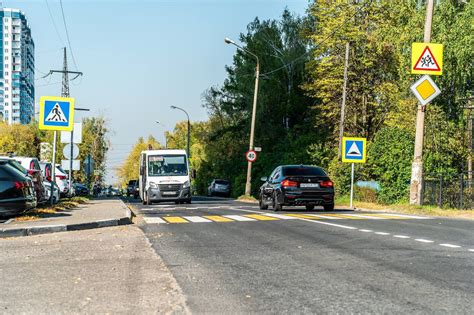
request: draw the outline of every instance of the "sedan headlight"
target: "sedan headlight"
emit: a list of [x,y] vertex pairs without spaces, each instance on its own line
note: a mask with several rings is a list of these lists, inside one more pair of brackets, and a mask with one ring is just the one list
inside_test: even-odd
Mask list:
[[158,188],[158,185],[156,183],[152,182],[149,183],[149,184],[151,188]]
[[189,188],[190,186],[190,182],[189,181],[185,181],[183,185],[183,188]]

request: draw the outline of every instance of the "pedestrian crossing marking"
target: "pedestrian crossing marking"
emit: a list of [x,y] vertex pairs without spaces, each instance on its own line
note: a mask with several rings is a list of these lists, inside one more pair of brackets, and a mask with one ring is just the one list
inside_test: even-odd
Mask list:
[[250,218],[244,216],[236,215],[224,215],[224,217],[237,221],[256,221],[256,219]]
[[144,221],[149,224],[158,224],[165,223],[167,222],[162,219],[163,218],[156,217],[144,217]]
[[254,213],[256,214],[236,215],[217,215],[195,216],[174,216],[152,217],[144,216],[143,218],[146,223],[151,224],[199,223],[232,222],[273,221],[296,219],[325,220],[375,220],[392,219],[399,220],[422,219],[431,219],[428,217],[414,216],[408,215],[385,213],[356,214],[352,213],[346,213],[342,214],[336,213],[325,213],[324,215],[314,214],[287,213],[277,214],[271,213],[265,214]]
[[212,216],[203,216],[206,218],[211,220],[215,222],[234,222],[234,220],[224,217],[216,215]]
[[365,219],[361,217],[357,217],[355,216],[353,217],[342,214],[327,214],[328,216],[339,217],[337,218],[348,219],[357,219],[355,220]]
[[195,223],[205,223],[212,222],[212,221],[199,216],[186,216],[182,217],[189,221]]
[[285,216],[295,217],[296,218],[310,219],[314,219],[316,220],[320,218],[318,218],[313,216],[302,214],[285,214]]
[[181,217],[163,217],[163,219],[170,223],[187,223],[190,222],[186,220]]
[[255,214],[251,214],[247,215],[244,216],[251,218],[258,220],[265,221],[276,220],[280,220],[277,218],[271,217],[263,215]]

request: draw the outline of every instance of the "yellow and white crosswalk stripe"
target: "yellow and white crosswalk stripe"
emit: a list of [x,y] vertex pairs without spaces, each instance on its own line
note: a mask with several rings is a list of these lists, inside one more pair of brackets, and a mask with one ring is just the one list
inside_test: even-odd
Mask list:
[[169,223],[187,223],[190,222],[181,217],[163,217],[163,219],[167,221]]
[[240,215],[216,215],[194,216],[181,216],[143,217],[145,222],[151,224],[176,223],[201,223],[224,222],[241,222],[264,221],[293,220],[298,219],[323,220],[365,220],[402,219],[429,219],[429,217],[384,213],[355,214],[353,213],[330,213],[320,214],[285,213],[281,214],[269,213],[262,214],[256,213]]
[[262,221],[268,221],[275,220],[279,220],[278,218],[270,217],[265,215],[255,214],[244,215],[247,217]]
[[211,215],[213,216],[203,216],[206,218],[211,220],[215,222],[234,222],[234,220],[221,216],[215,215]]

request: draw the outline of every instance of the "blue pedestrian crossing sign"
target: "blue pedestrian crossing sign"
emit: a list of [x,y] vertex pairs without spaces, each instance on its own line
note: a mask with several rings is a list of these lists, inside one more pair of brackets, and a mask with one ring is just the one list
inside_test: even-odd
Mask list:
[[342,146],[342,153],[343,151],[342,160],[343,162],[352,163],[366,163],[366,138],[343,137]]
[[40,99],[39,129],[44,130],[69,131],[73,131],[74,113],[74,98],[59,97],[47,96],[40,97]]

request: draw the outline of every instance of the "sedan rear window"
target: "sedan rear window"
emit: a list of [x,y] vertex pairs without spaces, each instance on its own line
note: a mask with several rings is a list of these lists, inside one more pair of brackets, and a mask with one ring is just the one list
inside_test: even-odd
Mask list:
[[321,168],[317,167],[302,167],[296,166],[294,167],[287,167],[283,168],[283,176],[327,176],[327,175]]
[[225,185],[229,185],[229,182],[225,180],[215,180],[215,183],[218,184]]

